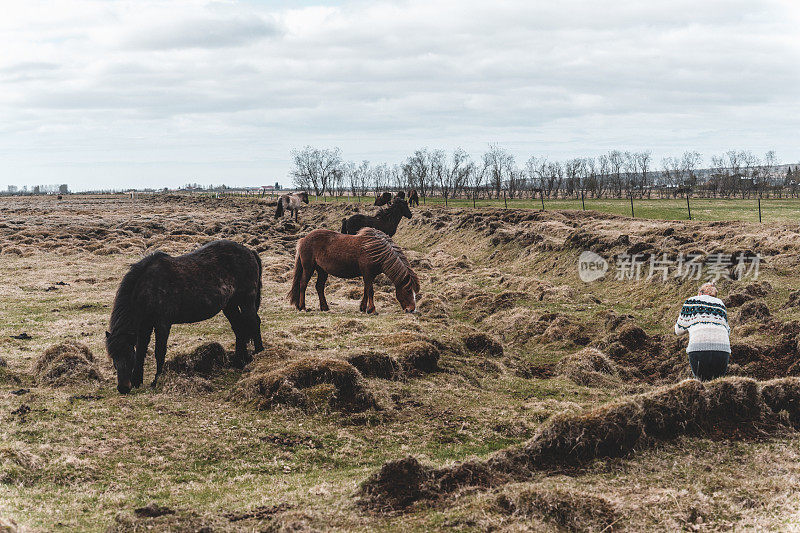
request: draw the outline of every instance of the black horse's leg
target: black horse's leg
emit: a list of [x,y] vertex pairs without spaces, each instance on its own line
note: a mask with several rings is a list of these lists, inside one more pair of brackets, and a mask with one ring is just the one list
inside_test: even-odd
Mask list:
[[156,361],[156,373],[153,381],[151,385],[153,388],[157,383],[157,381],[162,372],[167,348],[167,343],[170,331],[171,325],[163,324],[157,324],[155,327],[155,346],[154,353]]
[[235,352],[236,366],[244,367],[247,359],[247,347],[248,337],[246,333],[243,315],[239,310],[238,306],[230,302],[223,310],[223,313],[229,321],[235,336]]
[[[251,301],[242,307],[242,316],[244,328],[247,340],[252,339],[254,344],[255,354],[264,350],[261,332],[261,320],[257,311],[255,297]],[[246,362],[250,362],[253,358],[248,356]]]
[[324,292],[326,283],[328,276],[327,272],[318,267],[317,270],[317,274],[316,289],[318,294],[320,307],[321,311],[328,311],[329,307]]
[[136,363],[135,365],[132,383],[134,387],[139,387],[143,384],[144,364],[153,329],[152,325],[149,325],[140,329],[137,337],[136,354]]

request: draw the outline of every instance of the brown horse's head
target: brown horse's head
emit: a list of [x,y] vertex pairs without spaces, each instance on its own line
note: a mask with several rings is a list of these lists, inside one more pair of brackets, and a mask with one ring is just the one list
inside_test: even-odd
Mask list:
[[135,354],[134,349],[136,342],[136,335],[131,333],[124,332],[118,333],[111,333],[106,331],[106,344],[107,352],[112,361],[117,373],[117,389],[122,394],[128,393],[132,388],[134,384],[132,382],[135,363]]
[[418,280],[414,277],[412,277],[407,284],[396,284],[396,296],[403,310],[407,313],[414,313],[416,309],[416,302],[418,293],[420,288]]
[[309,196],[308,192],[303,191],[299,193],[297,193],[298,195],[301,199],[303,203],[308,204],[309,204]]

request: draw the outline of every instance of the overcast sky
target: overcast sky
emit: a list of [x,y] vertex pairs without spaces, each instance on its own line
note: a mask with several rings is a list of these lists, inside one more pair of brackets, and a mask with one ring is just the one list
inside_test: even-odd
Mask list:
[[305,145],[340,146],[346,159],[397,163],[418,147],[463,148],[478,158],[491,141],[512,151],[521,165],[532,154],[556,159],[601,153],[609,149],[652,150],[655,161],[693,148],[706,156],[736,147],[760,154],[773,148],[782,162],[800,162],[800,3],[788,0],[514,1],[241,1],[0,1],[0,186],[69,183],[72,189],[175,186],[190,182],[237,185],[288,184],[289,152]]

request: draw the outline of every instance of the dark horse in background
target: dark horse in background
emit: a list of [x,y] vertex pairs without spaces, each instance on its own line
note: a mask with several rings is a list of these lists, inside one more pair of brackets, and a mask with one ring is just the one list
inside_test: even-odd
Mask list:
[[417,192],[416,189],[412,189],[409,193],[409,197],[408,201],[410,206],[416,205],[418,208],[419,204],[419,197]]
[[290,303],[300,310],[305,310],[305,293],[312,274],[317,271],[316,289],[319,297],[321,311],[330,310],[323,290],[329,275],[347,279],[362,277],[364,282],[364,290],[359,310],[368,313],[375,313],[373,280],[381,273],[386,274],[395,286],[396,297],[404,311],[411,313],[416,310],[416,297],[420,289],[419,281],[403,252],[387,235],[373,228],[364,228],[355,235],[346,235],[325,229],[316,229],[298,241],[293,281],[289,296]]
[[258,311],[260,305],[262,282],[262,266],[258,253],[237,243],[227,240],[216,240],[188,254],[172,257],[162,252],[153,253],[132,266],[118,288],[110,321],[110,331],[106,331],[106,347],[117,371],[117,387],[120,393],[126,393],[143,383],[144,361],[151,336],[155,332],[155,356],[157,367],[153,387],[162,371],[170,329],[173,324],[192,323],[209,319],[222,311],[230,323],[236,337],[236,364],[242,367],[252,359],[247,352],[247,344],[252,339],[257,353],[263,350]]
[[365,227],[370,227],[378,229],[391,237],[396,233],[400,220],[404,217],[411,219],[412,215],[407,202],[400,197],[396,197],[389,207],[379,210],[375,216],[371,216],[358,213],[348,218],[343,218],[341,233],[353,235],[357,234],[359,230]]
[[390,203],[392,199],[392,194],[389,192],[385,192],[378,196],[377,196],[374,202],[374,206],[381,206],[386,205]]
[[[390,203],[392,199],[392,193],[388,192],[384,192],[375,199],[374,206],[381,206],[386,205]],[[395,195],[396,199],[397,198],[405,199],[405,191],[398,191]]]
[[294,216],[295,221],[298,221],[298,213],[303,204],[309,204],[309,197],[307,192],[300,192],[281,195],[278,199],[275,215],[275,219],[277,219],[284,215],[285,212],[289,212],[290,216]]

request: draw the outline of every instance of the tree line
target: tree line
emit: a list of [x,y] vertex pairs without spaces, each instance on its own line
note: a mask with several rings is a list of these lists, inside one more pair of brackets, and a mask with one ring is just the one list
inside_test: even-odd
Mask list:
[[612,150],[598,156],[574,158],[560,161],[533,156],[520,165],[513,154],[496,144],[491,144],[478,160],[460,148],[450,152],[439,149],[420,148],[398,164],[345,161],[339,148],[308,147],[292,151],[290,176],[295,187],[313,192],[318,196],[366,196],[390,190],[416,189],[421,197],[466,198],[549,198],[638,198],[717,197],[726,198],[797,197],[800,192],[800,165],[780,165],[773,150],[760,157],[749,151],[730,150],[710,157],[710,165],[704,166],[703,156],[697,151],[687,151],[677,157],[665,157],[658,163],[654,162],[650,151],[637,152]]

